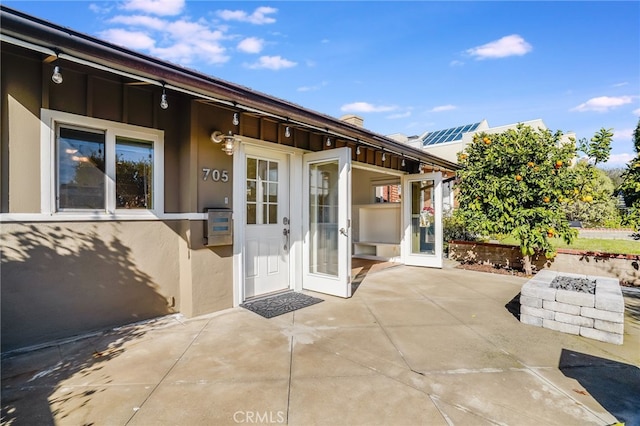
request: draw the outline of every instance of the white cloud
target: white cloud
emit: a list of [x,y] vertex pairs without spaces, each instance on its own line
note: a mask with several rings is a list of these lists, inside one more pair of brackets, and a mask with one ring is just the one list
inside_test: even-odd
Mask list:
[[258,7],[250,16],[246,11],[238,10],[233,11],[229,10],[222,10],[217,12],[217,15],[224,20],[231,21],[247,22],[258,25],[267,24],[271,24],[276,22],[275,18],[268,16],[277,12],[277,8],[268,7],[262,6],[264,7]]
[[629,84],[628,82],[620,82],[622,83],[613,84],[612,87],[620,87],[625,86]]
[[122,6],[122,8],[126,10],[139,11],[155,15],[166,16],[177,15],[181,13],[185,4],[185,0],[126,0]]
[[485,59],[502,58],[512,56],[521,56],[527,54],[532,50],[532,46],[520,36],[516,34],[503,37],[498,40],[490,42],[486,44],[469,49],[466,52],[472,56],[479,60]]
[[95,13],[101,14],[105,14],[110,12],[112,8],[111,7],[103,6],[93,3],[92,2],[89,6],[89,10],[90,10]]
[[239,42],[237,46],[238,50],[247,53],[251,53],[256,54],[262,51],[264,44],[264,40],[254,37],[248,37]]
[[378,112],[387,112],[396,110],[398,108],[395,106],[391,106],[375,105],[365,102],[353,102],[355,103],[346,104],[341,107],[341,111],[346,112],[359,112],[363,113]]
[[109,20],[110,23],[121,24],[132,26],[138,26],[160,31],[166,28],[169,22],[158,18],[148,16],[138,15],[128,16],[120,15],[114,17]]
[[327,86],[329,82],[324,81],[319,84],[320,85],[308,86],[303,86],[296,89],[299,92],[307,92],[320,90],[323,87]]
[[117,45],[124,46],[128,48],[142,50],[147,49],[145,50],[153,49],[155,45],[155,40],[145,33],[138,31],[130,31],[122,29],[114,28],[100,32],[100,36],[106,40]]
[[640,108],[636,109],[631,112],[635,115],[640,116]]
[[286,68],[290,68],[296,66],[297,64],[296,62],[290,61],[279,56],[261,56],[258,61],[258,62],[248,65],[248,68],[255,69],[265,69],[278,70]]
[[576,111],[583,112],[587,111],[606,112],[610,109],[618,107],[632,102],[632,97],[630,96],[611,97],[607,96],[602,96],[600,97],[592,98],[585,102],[571,109],[570,111]]
[[453,110],[457,109],[457,107],[453,105],[449,104],[447,105],[437,106],[431,109],[430,112],[440,112]]
[[386,117],[388,119],[397,119],[406,118],[411,116],[411,111],[407,111],[403,113],[392,114]]
[[632,140],[633,131],[635,131],[631,128],[625,128],[627,129],[614,130],[614,133],[613,140],[618,141],[622,140],[623,141],[628,141]]
[[605,167],[618,167],[627,165],[635,156],[631,153],[621,153],[619,154],[611,154],[609,160],[605,163]]

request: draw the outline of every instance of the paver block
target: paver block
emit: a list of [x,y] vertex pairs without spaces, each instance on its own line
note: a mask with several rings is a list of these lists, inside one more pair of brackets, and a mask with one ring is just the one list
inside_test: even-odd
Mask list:
[[620,312],[616,312],[606,311],[598,309],[587,307],[581,307],[581,315],[586,317],[608,321],[618,323],[624,323],[624,314]]
[[594,323],[594,319],[586,317],[583,317],[579,315],[573,315],[560,312],[556,312],[554,320],[556,321],[573,325],[585,327],[589,327],[593,328]]
[[536,308],[525,306],[521,306],[521,315],[523,314],[532,316],[542,318],[553,320],[555,316],[554,312],[546,310],[540,308]]
[[529,297],[533,297],[542,299],[555,301],[556,289],[549,287],[548,283],[539,283],[529,281],[522,287],[521,291],[521,295]]
[[581,307],[577,305],[565,304],[565,303],[543,300],[543,308],[557,312],[561,312],[573,315],[580,315]]
[[577,325],[574,325],[556,321],[548,319],[543,319],[543,327],[562,332],[570,334],[579,335],[581,327]]
[[623,313],[625,308],[624,304],[624,300],[621,294],[619,295],[611,293],[600,293],[596,290],[595,304],[595,308],[607,311]]
[[617,323],[606,321],[595,319],[594,322],[594,328],[596,329],[618,334],[624,334],[624,323]]
[[519,300],[520,300],[521,307],[522,306],[526,306],[536,308],[542,308],[543,306],[543,299],[535,297],[521,295]]
[[623,344],[623,335],[621,334],[613,333],[601,330],[590,328],[584,327],[580,327],[580,334],[581,336],[601,341],[620,345]]
[[543,326],[543,318],[529,315],[525,314],[521,314],[520,317],[520,321],[523,323],[530,325],[541,327]]
[[573,291],[558,289],[556,295],[556,301],[569,304],[589,307],[593,308],[595,305],[595,295],[583,292]]

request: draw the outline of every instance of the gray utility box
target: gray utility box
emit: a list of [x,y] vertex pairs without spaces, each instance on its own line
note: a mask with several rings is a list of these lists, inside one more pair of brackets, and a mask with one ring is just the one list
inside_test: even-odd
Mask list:
[[233,245],[233,232],[232,209],[207,209],[208,218],[207,219],[207,246],[216,246]]

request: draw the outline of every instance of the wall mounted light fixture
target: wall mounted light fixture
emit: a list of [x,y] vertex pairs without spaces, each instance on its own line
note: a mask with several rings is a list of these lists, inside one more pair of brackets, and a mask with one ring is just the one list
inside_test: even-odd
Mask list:
[[169,104],[168,104],[166,92],[164,87],[163,86],[163,91],[161,97],[160,107],[165,110],[168,108]]
[[237,126],[239,123],[239,117],[238,113],[234,113],[233,116],[232,124],[235,126]]
[[214,131],[210,137],[213,142],[217,144],[222,143],[222,150],[228,155],[233,155],[236,148],[236,144],[239,140],[234,137],[231,131],[228,132],[228,135],[224,135],[221,131]]
[[55,65],[54,68],[52,76],[52,81],[57,84],[61,84],[63,81],[63,77],[60,71],[60,67],[57,65]]

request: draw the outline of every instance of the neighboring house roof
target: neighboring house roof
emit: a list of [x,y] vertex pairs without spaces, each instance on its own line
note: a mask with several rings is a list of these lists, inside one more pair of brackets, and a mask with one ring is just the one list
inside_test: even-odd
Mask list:
[[[517,123],[494,127],[490,127],[486,119],[479,122],[435,131],[428,131],[417,137],[416,136],[408,137],[400,133],[387,136],[393,139],[406,144],[423,150],[451,162],[457,162],[457,153],[463,150],[468,144],[472,142],[474,134],[481,132],[491,134],[500,133],[510,129],[514,129],[520,124],[536,129],[548,130],[542,119],[536,119]],[[575,138],[575,134],[570,132],[563,135],[561,142],[567,142],[571,137]]]
[[464,133],[473,132],[480,126],[481,122],[478,122],[453,128],[445,129],[426,133],[422,138],[422,143],[423,147],[444,143],[462,140]]
[[402,155],[409,159],[451,170],[459,168],[455,163],[355,125],[272,96],[149,56],[113,44],[0,5],[0,35],[2,41],[23,46],[49,56],[71,61],[176,91],[210,102],[226,105],[235,109],[267,117],[290,126],[298,126],[341,138],[347,141],[369,145],[373,148]]

